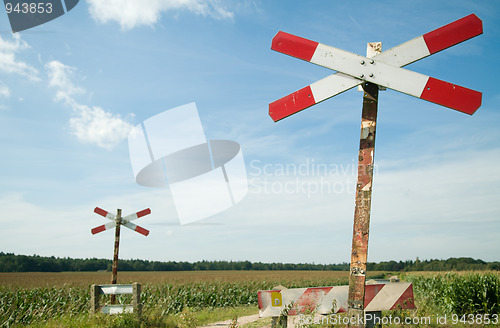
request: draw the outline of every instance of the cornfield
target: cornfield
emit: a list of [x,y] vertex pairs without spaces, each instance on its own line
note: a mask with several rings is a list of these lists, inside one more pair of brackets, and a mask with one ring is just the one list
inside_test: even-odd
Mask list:
[[26,290],[12,290],[2,287],[0,290],[0,327],[8,327],[14,323],[29,324],[35,321],[44,320],[60,316],[62,314],[73,316],[88,310],[89,298],[89,291],[78,288],[38,288]]
[[[295,272],[265,273],[261,272],[233,273],[222,272],[209,274],[177,273],[148,274],[137,280],[142,283],[141,300],[145,316],[164,317],[182,312],[187,309],[226,308],[252,304],[257,312],[257,291],[269,289],[281,284],[289,288],[339,285],[347,284],[348,272]],[[405,279],[413,282],[416,303],[420,313],[450,313],[461,314],[476,313],[496,314],[500,313],[500,276],[496,273],[474,273],[437,275],[433,274],[423,275],[408,275]],[[4,283],[0,288],[0,327],[10,327],[18,325],[29,325],[59,318],[78,318],[89,313],[90,286],[96,279],[89,272],[87,282],[76,285],[65,284],[52,287],[32,287],[36,282],[24,282],[31,287]],[[118,297],[119,303],[130,303],[131,299],[130,295],[122,295]],[[101,297],[101,304],[109,302],[109,298]],[[59,275],[61,281],[64,276]]]
[[[245,305],[257,305],[257,291],[269,289],[281,284],[290,288],[347,284],[348,272],[256,272],[184,273],[172,273],[144,274],[142,278],[135,273],[132,277],[140,282],[144,281],[141,294],[141,301],[145,313],[153,313],[157,316],[162,316],[180,313],[186,308],[192,309],[233,307]],[[88,313],[90,308],[90,286],[92,279],[92,273],[87,273],[87,282],[76,285],[63,285],[59,287],[25,287],[36,285],[35,281],[25,281],[17,280],[13,275],[3,276],[17,282],[13,285],[5,285],[0,287],[0,327],[9,327],[15,324],[29,325],[34,322],[38,322],[63,316],[75,316]],[[131,295],[118,295],[118,303],[127,304],[131,302]],[[48,285],[52,282],[50,275],[40,274]],[[23,275],[26,280],[30,277],[37,277],[36,273]],[[101,295],[101,305],[110,300]],[[51,276],[61,278],[65,276],[55,274]],[[71,273],[67,273],[68,277],[75,277]],[[124,272],[121,277],[128,277]]]
[[492,273],[486,274],[475,273],[462,275],[455,273],[449,273],[444,275],[439,275],[432,277],[406,277],[414,284],[415,297],[421,305],[441,311],[445,313],[460,315],[469,314],[500,314],[500,275]]

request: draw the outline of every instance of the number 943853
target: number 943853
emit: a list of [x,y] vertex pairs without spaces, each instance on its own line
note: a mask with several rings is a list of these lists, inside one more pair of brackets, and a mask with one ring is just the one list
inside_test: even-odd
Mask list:
[[471,314],[465,314],[461,316],[454,314],[453,313],[452,318],[452,323],[455,324],[461,323],[466,324],[471,324],[480,325],[484,324],[488,325],[490,324],[497,325],[499,321],[499,318],[498,314],[476,314],[478,315]]
[[48,14],[52,13],[53,8],[51,2],[45,3],[28,3],[30,2],[22,3],[17,3],[14,5],[8,2],[4,5],[8,14],[14,13],[23,14],[44,14],[44,13]]

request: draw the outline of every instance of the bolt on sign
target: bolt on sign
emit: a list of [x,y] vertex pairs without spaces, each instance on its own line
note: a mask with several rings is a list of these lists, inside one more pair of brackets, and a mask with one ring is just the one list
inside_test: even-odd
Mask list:
[[[366,306],[366,270],[371,202],[378,98],[379,89],[388,88],[471,115],[481,106],[482,96],[480,92],[402,68],[407,65],[479,35],[483,33],[482,22],[476,15],[472,14],[383,52],[374,51],[366,56],[362,56],[297,36],[280,31],[273,39],[271,49],[333,70],[338,72],[269,104],[269,114],[274,121],[278,121],[361,84],[364,90],[356,192],[348,297],[348,314],[359,318],[364,312],[370,310]],[[381,50],[381,46],[374,46]]]

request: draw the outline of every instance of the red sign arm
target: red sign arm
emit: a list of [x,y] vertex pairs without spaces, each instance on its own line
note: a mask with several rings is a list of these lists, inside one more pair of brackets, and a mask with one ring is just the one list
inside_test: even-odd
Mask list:
[[469,15],[451,23],[441,27],[423,35],[423,37],[430,53],[433,54],[467,40],[483,33],[482,21],[474,14]]
[[114,220],[116,216],[114,214],[110,213],[105,210],[98,207],[97,206],[94,210],[95,213],[107,218],[111,220]]

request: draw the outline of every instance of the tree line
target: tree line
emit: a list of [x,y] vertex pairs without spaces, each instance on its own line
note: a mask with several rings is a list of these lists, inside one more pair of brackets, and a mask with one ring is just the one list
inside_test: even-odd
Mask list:
[[[119,260],[118,267],[120,271],[193,271],[216,270],[305,270],[328,271],[349,271],[349,263],[333,264],[313,264],[303,263],[299,264],[289,263],[267,263],[244,261],[215,261],[179,262],[173,261],[165,262],[134,259],[132,260]],[[81,259],[46,257],[35,255],[31,256],[0,252],[0,272],[52,272],[75,271],[111,271],[112,264],[111,260],[93,258],[87,259]],[[445,260],[423,260],[391,261],[367,264],[367,271],[390,271],[394,272],[405,271],[427,271],[500,270],[500,262],[486,262],[482,260],[462,257],[463,258],[452,258]]]

